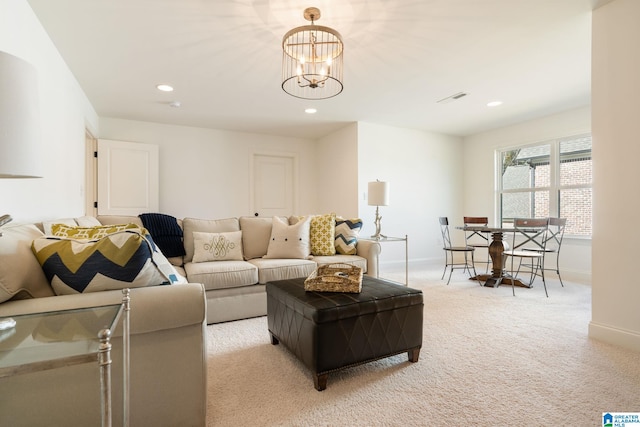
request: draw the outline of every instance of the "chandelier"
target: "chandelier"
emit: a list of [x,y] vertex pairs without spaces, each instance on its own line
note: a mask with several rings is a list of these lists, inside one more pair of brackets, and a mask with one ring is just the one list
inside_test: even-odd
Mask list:
[[343,88],[342,78],[343,74],[343,43],[341,35],[336,31],[327,27],[314,25],[314,21],[320,19],[320,10],[313,6],[304,10],[304,18],[312,24],[292,29],[284,35],[282,44],[283,52],[282,83],[283,90],[292,96],[304,99],[326,99],[337,95],[342,92]]

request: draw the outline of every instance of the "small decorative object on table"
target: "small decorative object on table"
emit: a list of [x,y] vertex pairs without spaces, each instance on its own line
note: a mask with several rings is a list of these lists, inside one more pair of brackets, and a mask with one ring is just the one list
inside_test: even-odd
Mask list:
[[362,286],[362,279],[363,275],[362,268],[347,264],[329,264],[318,267],[305,281],[304,284],[305,291],[332,292],[336,292],[357,293],[361,292]]

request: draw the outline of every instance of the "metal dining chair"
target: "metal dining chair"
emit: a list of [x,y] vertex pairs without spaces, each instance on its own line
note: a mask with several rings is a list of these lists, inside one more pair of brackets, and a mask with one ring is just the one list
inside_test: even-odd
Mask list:
[[[559,266],[560,252],[567,220],[566,218],[557,218],[551,217],[549,220],[549,227],[548,229],[546,246],[544,250],[546,254],[556,253],[555,267],[545,267],[545,270],[549,271],[553,271],[557,274],[562,287],[564,287],[561,276]],[[532,250],[539,251],[536,248],[525,248],[525,250]]]
[[[488,251],[490,243],[490,233],[486,232],[467,230],[465,233],[465,239],[466,245],[475,248],[475,249],[482,248],[486,249],[486,257],[484,261],[475,261],[475,263],[481,264],[485,264],[485,274],[488,273],[489,266],[492,262]],[[488,217],[469,217],[465,216],[463,220],[464,222],[464,226],[488,226]]]
[[[504,251],[504,255],[511,258],[510,270],[509,274],[511,279],[513,296],[515,296],[515,279],[519,273],[522,266],[523,260],[532,262],[526,267],[530,268],[530,274],[529,287],[533,284],[535,277],[540,276],[542,279],[546,296],[548,295],[544,273],[545,248],[546,248],[549,223],[549,218],[514,218],[514,229],[511,249]],[[519,262],[516,269],[514,263],[517,258]]]
[[[467,270],[471,278],[477,276],[474,264],[474,248],[470,246],[452,246],[449,228],[449,222],[447,217],[439,217],[439,221],[443,240],[443,249],[445,252],[445,266],[441,279],[443,279],[448,267],[451,268],[447,282],[447,286],[449,284],[453,270],[456,269],[460,269]],[[460,253],[464,255],[464,262],[455,259],[455,253]],[[471,273],[471,269],[473,269],[473,276]],[[469,255],[471,259],[469,262]]]

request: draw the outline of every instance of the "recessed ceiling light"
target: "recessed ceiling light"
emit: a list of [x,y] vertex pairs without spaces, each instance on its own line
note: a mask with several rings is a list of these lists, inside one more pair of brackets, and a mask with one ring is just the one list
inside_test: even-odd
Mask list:
[[169,103],[169,106],[175,108],[180,108],[181,106],[181,102],[179,101],[173,101]]
[[504,102],[500,101],[490,101],[492,102],[488,102],[487,105],[489,107],[495,107],[500,105]]
[[159,84],[156,86],[158,90],[165,92],[170,92],[174,90],[175,89],[171,86],[166,84]]
[[305,113],[310,114],[314,114],[318,111],[317,110],[316,108],[307,108],[303,111],[305,111]]

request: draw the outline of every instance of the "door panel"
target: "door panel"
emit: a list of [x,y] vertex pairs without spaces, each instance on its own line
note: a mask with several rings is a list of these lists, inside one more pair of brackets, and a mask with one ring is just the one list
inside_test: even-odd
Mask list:
[[136,215],[146,212],[157,212],[159,208],[159,186],[158,145],[99,139],[98,144],[98,215]]
[[252,208],[256,216],[266,217],[275,216],[286,216],[294,214],[297,209],[297,188],[296,183],[297,179],[297,158],[295,154],[275,154],[253,153],[252,158],[252,178],[251,182]]

